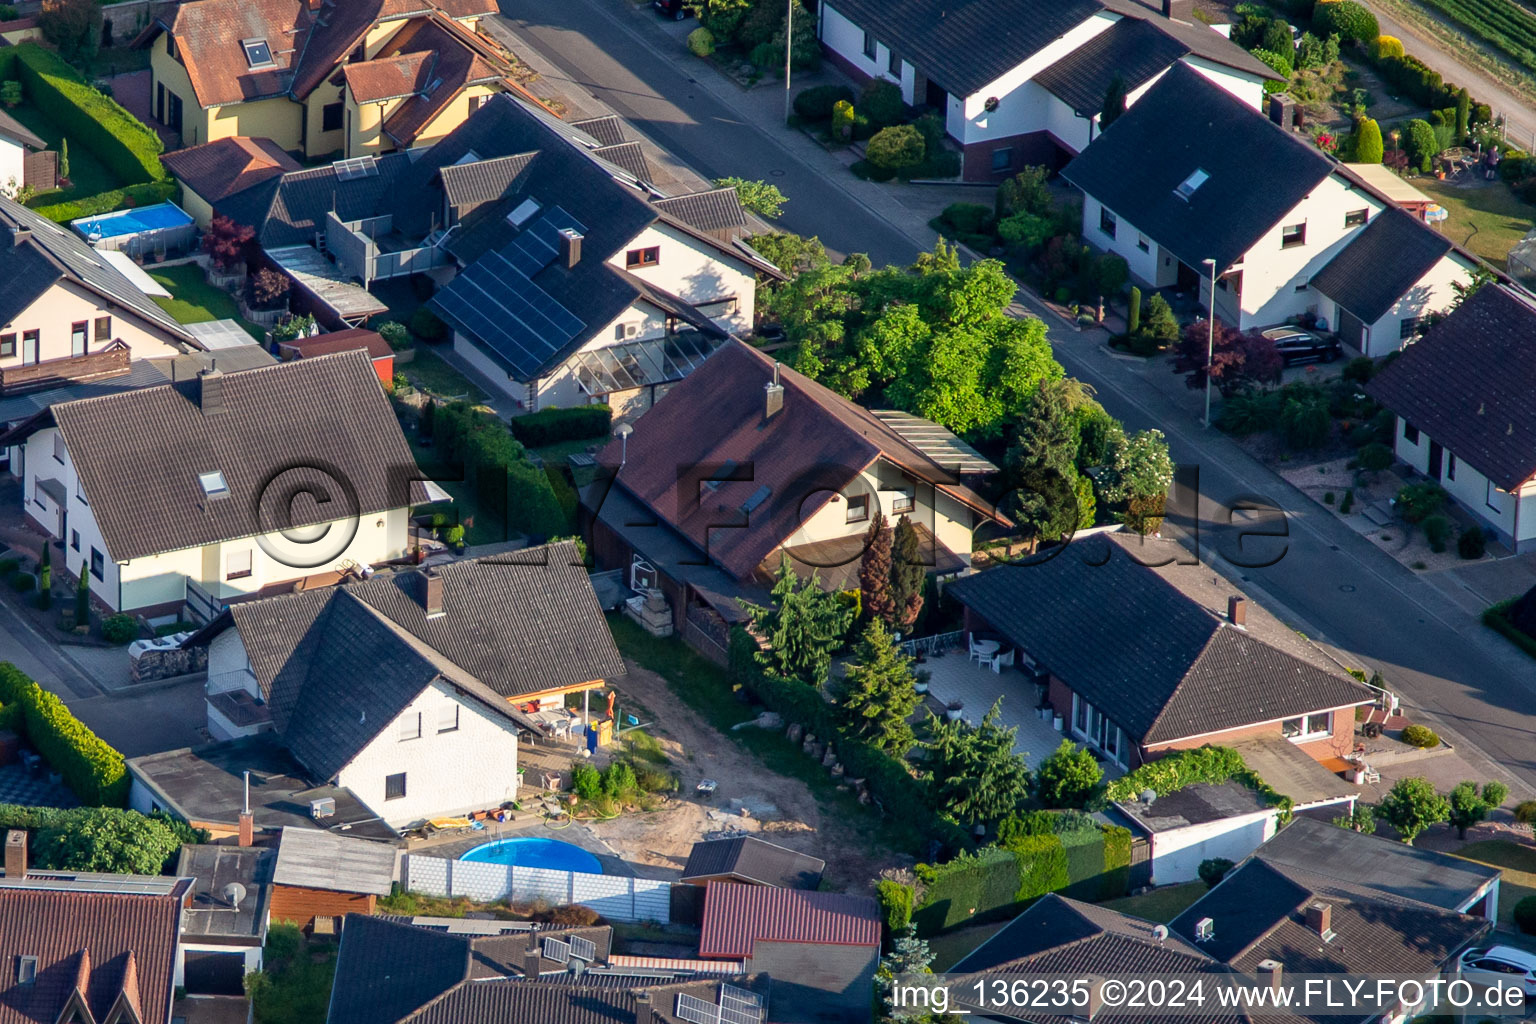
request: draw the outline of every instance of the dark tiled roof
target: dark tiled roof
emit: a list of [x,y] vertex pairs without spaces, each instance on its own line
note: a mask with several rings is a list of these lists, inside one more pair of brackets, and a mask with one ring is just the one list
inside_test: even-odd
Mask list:
[[350,914],[345,919],[341,947],[337,958],[333,997],[327,1024],[395,1024],[466,980],[470,943],[465,936],[448,934],[370,916]]
[[403,196],[412,195],[400,187],[404,173],[410,166],[411,158],[401,151],[377,158],[372,166],[374,173],[345,180],[338,178],[335,164],[292,172],[216,204],[217,211],[256,229],[258,242],[266,249],[299,244],[313,244],[317,234],[325,230],[327,212],[334,212],[343,220],[356,220],[385,212]]
[[751,957],[755,942],[766,941],[842,945],[877,946],[880,942],[880,919],[877,905],[871,897],[710,881],[706,887],[700,945],[700,957]]
[[301,166],[269,139],[240,137],[228,137],[217,141],[176,151],[162,157],[168,172],[212,205],[287,172],[300,170]]
[[1187,565],[1150,569],[1119,548],[1135,541],[1117,536],[1077,541],[1044,564],[1000,567],[952,582],[946,593],[970,608],[1074,691],[1111,715],[1126,732],[1141,743],[1165,742],[1367,701],[1372,693],[1324,660],[1320,653],[1249,601],[1247,630],[1236,629],[1181,589],[1211,578],[1210,572]]
[[519,187],[519,181],[538,155],[537,151],[443,166],[439,173],[443,190],[449,205],[459,210],[460,216],[482,203],[502,199]]
[[1122,18],[1106,31],[1100,33],[1036,75],[1032,80],[1072,107],[1079,116],[1092,118],[1101,112],[1109,87],[1117,75],[1121,78],[1126,93],[1132,92],[1166,70],[1174,63],[1190,52],[1189,47],[1164,32],[1149,19]]
[[1223,35],[1200,21],[1185,22],[1162,17],[1160,3],[1155,0],[1149,5],[1141,0],[1103,0],[1106,10],[1127,17],[1146,19],[1155,22],[1161,31],[1188,46],[1192,54],[1209,61],[1244,72],[1259,78],[1282,82],[1281,76]]
[[589,681],[619,678],[626,672],[574,546],[564,543],[486,559],[464,561],[436,568],[443,585],[444,614],[428,618],[421,597],[421,573],[395,573],[352,584],[239,603],[195,640],[205,642],[231,622],[238,628],[258,684],[271,709],[275,727],[294,754],[316,777],[331,777],[436,678],[445,676],[493,711],[518,719],[507,698]]
[[48,148],[47,143],[9,114],[0,111],[0,137],[5,137],[36,150],[44,150]]
[[[1254,857],[1226,876],[1222,882],[1176,918],[1170,927],[1191,941],[1198,921],[1208,917],[1213,923],[1213,938],[1199,944],[1201,950],[1243,972],[1254,973],[1260,961],[1271,958],[1284,964],[1285,971],[1304,975],[1342,972],[1426,974],[1438,970],[1459,951],[1492,927],[1492,922],[1391,895],[1373,888],[1323,878],[1309,871],[1274,864]],[[1305,923],[1306,907],[1319,902],[1330,907],[1332,939],[1326,940]]]
[[827,5],[895,50],[903,58],[950,93],[968,97],[1009,72],[1043,48],[1103,9],[1098,0],[835,0]]
[[[137,1019],[147,1022],[168,1020],[181,904],[190,884],[185,881],[162,893],[71,891],[64,882],[59,889],[0,889],[0,1024],[56,1024],[77,990],[91,1016],[104,1020],[120,997],[127,995]],[[21,956],[38,957],[36,981],[30,985],[16,984],[16,966]]]
[[1536,390],[1536,309],[1529,300],[1499,286],[1487,284],[1375,376],[1366,387],[1367,393],[1508,492],[1536,475],[1536,408],[1530,397]]
[[[940,482],[948,476],[872,413],[788,368],[779,368],[784,391],[782,411],[764,423],[764,388],[772,379],[775,363],[755,349],[735,340],[726,342],[639,421],[627,444],[627,457],[617,482],[738,580],[747,579],[815,510],[883,455],[925,481]],[[753,479],[721,482],[704,501],[682,501],[686,488],[678,478],[679,466],[694,467],[700,481],[728,462],[753,469]],[[959,500],[990,515],[991,506],[961,484],[944,488]],[[618,468],[622,445],[613,440],[599,456],[605,464]],[[740,507],[765,486],[770,491],[750,514],[750,529]]]
[[634,140],[611,145],[602,146],[593,150],[593,154],[623,170],[643,182],[650,182],[651,172],[640,144]]
[[[946,972],[960,975],[981,972],[999,975],[1026,974],[1083,974],[1087,973],[1179,975],[1228,973],[1224,967],[1197,947],[1171,935],[1161,941],[1152,934],[1153,923],[1049,893]],[[1245,1018],[1237,1014],[1172,1015],[1166,1019],[1175,1022],[1239,1022]],[[1074,1019],[1069,1016],[1031,1016],[1029,1020],[1047,1024]]]
[[1378,889],[1385,893],[1448,910],[1458,910],[1469,903],[1492,880],[1500,877],[1500,870],[1473,861],[1335,827],[1300,816],[1256,852],[1256,858],[1283,868],[1294,868],[1344,883]]
[[585,132],[604,146],[620,144],[626,140],[623,121],[615,115],[605,115],[599,117],[569,122],[570,126]]
[[1381,318],[1452,250],[1452,242],[1417,217],[1394,205],[1383,210],[1318,272],[1310,279],[1311,286],[1368,325]]
[[[56,424],[62,432],[111,559],[122,560],[408,506],[418,470],[366,353],[353,351],[259,368],[219,377],[222,408],[207,413],[199,406],[199,381],[153,387],[54,405],[18,432]],[[222,472],[229,496],[209,499],[199,483],[199,473]],[[334,497],[329,507],[313,501],[288,504],[289,485]],[[271,487],[281,474],[285,487]]]
[[654,200],[653,205],[667,215],[704,232],[726,232],[739,231],[747,226],[746,216],[735,188],[725,188]]
[[[1185,264],[1200,269],[1203,259],[1215,258],[1219,271],[1225,272],[1333,171],[1333,161],[1297,136],[1287,132],[1182,61],[1174,66],[1093,143],[1066,166],[1061,174],[1136,229],[1174,253]],[[1198,169],[1209,176],[1186,200],[1174,191]]]
[[306,358],[346,351],[359,350],[367,352],[371,359],[391,358],[394,354],[387,341],[377,332],[361,328],[352,328],[279,344],[280,350],[294,353],[297,357]]
[[[164,334],[175,340],[192,341],[185,329],[74,232],[9,199],[0,197],[0,229],[7,233],[0,238],[5,251],[0,252],[0,323],[9,323],[60,279],[68,279],[119,305],[152,331]],[[24,243],[15,240],[18,229],[30,233]]]
[[733,875],[743,879],[779,887],[812,890],[818,887],[825,865],[825,861],[750,836],[695,842],[682,873],[683,880],[722,875]]

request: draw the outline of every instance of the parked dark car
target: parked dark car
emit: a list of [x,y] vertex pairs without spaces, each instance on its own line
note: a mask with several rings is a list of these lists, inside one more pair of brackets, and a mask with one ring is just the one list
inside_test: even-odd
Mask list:
[[689,13],[685,6],[685,0],[653,0],[652,5],[657,11],[678,21],[684,20]]
[[1323,338],[1309,331],[1295,327],[1280,327],[1263,331],[1263,336],[1274,341],[1285,366],[1314,361],[1332,363],[1342,356],[1342,345],[1337,340]]

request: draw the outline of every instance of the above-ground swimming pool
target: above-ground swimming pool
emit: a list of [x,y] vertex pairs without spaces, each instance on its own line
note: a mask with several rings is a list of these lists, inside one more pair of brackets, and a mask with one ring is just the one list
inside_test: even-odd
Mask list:
[[465,861],[500,864],[598,874],[603,870],[601,864],[594,855],[570,843],[542,837],[524,837],[492,841],[472,849],[459,858]]
[[195,233],[195,220],[172,202],[158,204],[75,219],[70,226],[96,248],[134,252],[163,248],[173,248],[189,244]]

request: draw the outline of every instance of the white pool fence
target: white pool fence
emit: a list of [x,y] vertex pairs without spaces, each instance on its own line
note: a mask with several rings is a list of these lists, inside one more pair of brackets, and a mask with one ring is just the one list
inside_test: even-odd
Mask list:
[[671,882],[659,880],[459,860],[413,854],[402,857],[402,888],[438,897],[464,896],[482,903],[506,899],[518,902],[542,900],[553,905],[583,904],[610,921],[670,923]]

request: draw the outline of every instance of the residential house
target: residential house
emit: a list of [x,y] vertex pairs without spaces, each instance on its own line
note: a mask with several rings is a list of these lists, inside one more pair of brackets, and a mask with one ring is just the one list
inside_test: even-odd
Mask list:
[[22,187],[43,192],[57,187],[57,154],[49,150],[46,142],[8,113],[0,112],[0,194],[15,196]]
[[699,841],[694,844],[682,872],[681,881],[702,887],[714,881],[810,890],[818,889],[825,866],[825,861],[752,836]]
[[[1311,312],[1341,332],[1345,341],[1374,356],[1395,350],[1417,330],[1423,316],[1447,306],[1454,296],[1452,283],[1470,281],[1475,259],[1443,242],[1431,228],[1412,225],[1396,214],[1367,239],[1365,229],[1393,203],[1302,136],[1286,130],[1193,70],[1175,66],[1104,134],[1061,171],[1084,194],[1082,238],[1094,247],[1123,256],[1133,278],[1144,287],[1198,291],[1200,308],[1208,307],[1215,277],[1215,317],[1242,330],[1268,327]],[[1392,246],[1402,246],[1402,262],[1386,268],[1378,260]]]
[[350,326],[384,307],[364,290],[376,281],[423,273],[444,285],[428,304],[454,329],[454,350],[507,397],[527,410],[607,401],[618,414],[643,412],[668,386],[691,370],[729,334],[752,327],[756,275],[780,273],[742,242],[748,223],[733,188],[670,197],[649,184],[650,172],[638,143],[626,140],[616,117],[565,124],[509,97],[497,97],[441,142],[422,153],[365,158],[287,174],[216,204],[216,211],[255,228],[257,241],[270,261],[293,276],[310,307],[327,326]]
[[865,896],[713,881],[706,885],[699,954],[703,958],[744,959],[748,974],[765,974],[773,980],[772,1016],[775,1020],[832,1021],[868,1021],[871,987],[881,945],[881,919],[875,899]]
[[[1001,566],[949,583],[945,594],[964,607],[967,630],[993,632],[1048,682],[1043,699],[1064,719],[1067,734],[1120,767],[1131,769],[1170,751],[1259,739],[1284,740],[1268,749],[1309,774],[1343,769],[1340,758],[1354,749],[1354,708],[1374,702],[1377,693],[1352,678],[1315,646],[1205,568],[1194,564],[1149,567],[1136,559],[1139,537],[1104,534],[1075,541],[1043,564]],[[1327,770],[1305,765],[1308,758],[1329,763]]]
[[291,922],[307,930],[335,934],[341,919],[350,913],[375,914],[377,897],[390,895],[396,875],[396,849],[390,845],[328,831],[292,826],[283,827],[272,874],[271,918]]
[[871,518],[878,510],[892,522],[908,516],[922,539],[922,561],[934,575],[955,575],[969,566],[973,530],[982,522],[1009,522],[968,484],[996,468],[941,427],[905,413],[871,412],[734,339],[721,347],[634,425],[632,435],[612,441],[598,457],[608,474],[584,493],[584,517],[589,521],[593,555],[601,569],[620,568],[635,591],[659,590],[669,603],[675,628],[706,652],[723,657],[728,626],[747,620],[739,599],[766,600],[766,587],[786,554],[804,577],[815,573],[828,590],[857,588],[857,569]]
[[354,328],[278,343],[278,353],[284,361],[361,349],[367,353],[381,384],[392,385],[394,376],[394,351],[378,332],[359,328]]
[[840,67],[861,79],[882,79],[899,85],[905,103],[937,112],[963,155],[963,177],[969,181],[996,181],[1032,164],[1058,166],[1093,142],[1110,85],[1118,78],[1131,106],[1172,67],[1182,66],[1212,82],[1249,108],[1260,109],[1265,83],[1279,78],[1274,72],[1238,46],[1192,16],[1192,0],[1163,0],[1161,10],[1128,0],[820,0],[818,30],[825,51]]
[[179,204],[204,231],[209,228],[216,205],[283,174],[301,170],[301,165],[270,139],[231,136],[171,152],[163,156],[162,163],[181,188]]
[[[347,836],[390,842],[400,835],[347,788],[327,783],[317,785],[275,734],[269,731],[249,737],[129,758],[126,765],[131,781],[128,806],[145,814],[164,812],[209,832],[213,840],[241,840],[259,833],[274,834],[289,826],[344,832]],[[270,718],[270,711],[250,701],[245,715],[236,714],[241,724]],[[249,825],[242,819],[249,813]]]
[[66,571],[87,579],[94,598],[113,611],[206,620],[218,614],[226,602],[309,579],[334,581],[337,573],[401,558],[410,552],[409,507],[437,492],[420,481],[411,453],[366,354],[354,351],[226,374],[214,367],[193,380],[53,404],[0,437],[0,444],[25,445],[24,497],[26,516],[55,539],[66,541]]
[[567,542],[488,559],[462,561],[432,569],[381,574],[359,582],[237,603],[187,642],[209,645],[207,708],[209,734],[221,739],[248,737],[271,729],[314,782],[346,789],[390,826],[495,807],[517,798],[519,731],[542,738],[570,727],[565,695],[600,689],[626,671],[575,547]]
[[333,153],[356,157],[427,145],[448,134],[491,96],[512,87],[504,52],[476,33],[478,20],[496,9],[484,0],[360,0],[339,5],[311,0],[193,0],[155,18],[134,43],[149,48],[154,118],[179,134],[184,145],[195,146],[231,137],[270,138],[279,148],[313,158]]
[[211,844],[184,845],[174,874],[191,879],[192,885],[182,918],[175,973],[175,985],[201,996],[244,996],[243,977],[261,969],[273,892],[272,875],[277,853],[273,849]]
[[58,1024],[63,1021],[108,1024],[170,1024],[181,907],[190,894],[191,881],[187,878],[113,875],[27,870],[25,834],[12,831],[21,843],[6,842],[6,872],[0,885],[0,1024]]
[[[1498,870],[1299,817],[1166,926],[1048,893],[950,969],[951,974],[1026,975],[1182,975],[1205,982],[1207,992],[1227,980],[1268,976],[1274,985],[1293,975],[1347,974],[1428,977],[1456,969],[1456,957],[1492,928],[1490,893],[1496,897]],[[1292,1011],[1301,1020],[1402,1023],[1410,1014],[1407,1006],[1374,1006],[1362,1000],[1357,1016],[1314,1005]],[[1061,1013],[1027,1011],[1003,1014],[993,1005],[973,1008],[981,1016],[1040,1024],[1065,1024],[1091,1015],[1083,1005]],[[1226,1017],[1209,1008],[1180,1019],[1240,1022],[1263,1017],[1231,1010]]]
[[1536,298],[1512,287],[1492,283],[1479,289],[1368,384],[1364,390],[1397,416],[1394,449],[1398,458],[1442,487],[1511,550],[1524,551],[1536,546],[1536,421],[1528,398],[1536,384],[1536,362],[1530,357],[1536,342]]
[[129,374],[131,360],[174,356],[197,346],[191,335],[126,276],[114,254],[98,252],[72,232],[13,201],[0,196],[0,274],[7,283],[0,305],[0,396]]
[[722,1005],[739,1024],[763,1020],[769,986],[763,979],[699,979],[688,964],[672,969],[664,958],[647,958],[646,966],[621,966],[611,961],[612,931],[609,926],[569,928],[532,925],[525,922],[469,921],[458,919],[370,917],[353,914],[345,920],[327,1024],[484,1024],[489,1021],[544,1020],[575,1024],[694,1024],[701,1015],[720,1021]]

